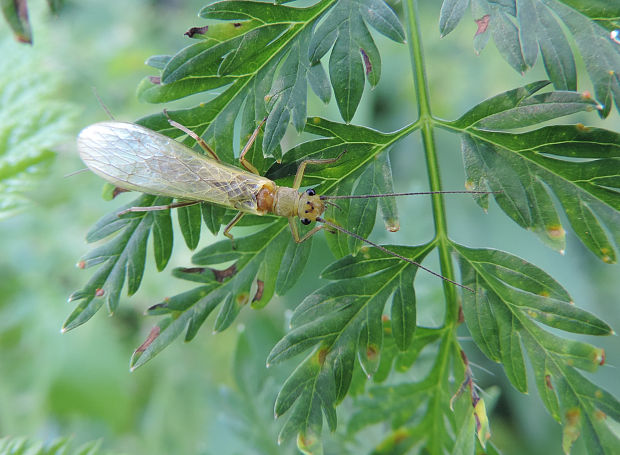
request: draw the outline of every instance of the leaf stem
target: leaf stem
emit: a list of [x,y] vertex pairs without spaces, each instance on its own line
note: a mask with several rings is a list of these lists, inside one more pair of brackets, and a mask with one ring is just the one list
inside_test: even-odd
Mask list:
[[[428,84],[425,69],[422,47],[421,34],[418,21],[417,0],[406,0],[404,4],[405,8],[409,50],[413,76],[418,105],[419,120],[423,142],[431,191],[442,191],[434,134],[434,121],[431,111]],[[437,243],[439,253],[441,274],[452,281],[455,277],[450,254],[450,243],[448,238],[444,199],[441,194],[433,194],[432,199],[432,207],[435,230],[435,239]],[[455,287],[444,280],[443,286],[446,299],[446,325],[455,325],[458,319],[458,302]]]

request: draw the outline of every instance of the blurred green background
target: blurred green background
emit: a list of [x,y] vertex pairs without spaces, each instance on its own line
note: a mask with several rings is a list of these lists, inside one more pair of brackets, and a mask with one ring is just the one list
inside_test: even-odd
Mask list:
[[[294,363],[271,370],[264,369],[265,356],[286,328],[287,312],[320,285],[319,271],[332,260],[320,235],[304,278],[286,297],[274,299],[264,311],[244,310],[236,327],[214,336],[209,331],[209,321],[193,343],[175,342],[156,359],[132,374],[128,369],[129,357],[155,322],[141,314],[149,306],[188,287],[168,274],[172,267],[190,264],[191,253],[178,237],[169,269],[158,275],[150,259],[141,289],[132,299],[124,298],[119,311],[111,318],[103,310],[86,325],[61,336],[59,329],[73,305],[64,303],[71,292],[81,287],[92,273],[73,266],[89,248],[83,239],[90,226],[103,215],[129,200],[130,194],[108,203],[101,198],[102,180],[89,173],[65,176],[83,167],[77,156],[74,138],[82,127],[107,118],[92,92],[94,86],[117,120],[131,121],[164,108],[194,104],[195,99],[168,106],[141,105],[134,96],[137,83],[151,72],[143,63],[151,54],[172,54],[190,42],[183,34],[190,26],[205,25],[196,14],[205,1],[105,1],[68,2],[58,16],[50,15],[43,1],[30,3],[35,45],[31,47],[14,42],[5,23],[0,24],[0,120],[18,122],[53,115],[47,130],[29,140],[39,143],[54,139],[57,156],[45,178],[26,192],[30,202],[21,212],[0,221],[0,436],[23,436],[44,442],[59,436],[72,436],[76,444],[101,438],[103,449],[111,453],[188,454],[295,453],[293,446],[276,446],[279,422],[274,422],[272,408],[278,386]],[[545,248],[533,235],[518,228],[493,205],[486,215],[469,198],[456,196],[447,201],[451,235],[461,243],[505,249],[542,267],[567,287],[578,305],[592,311],[619,329],[620,266],[603,266],[569,234],[565,257]],[[473,21],[464,22],[449,37],[439,40],[437,22],[439,2],[425,2],[421,10],[432,102],[436,115],[452,119],[487,96],[545,77],[540,64],[524,77],[513,72],[490,44],[480,57],[472,52]],[[482,386],[500,385],[502,393],[491,415],[494,442],[505,454],[561,454],[561,429],[547,414],[535,392],[525,397],[512,390],[500,368],[483,359],[463,329],[463,346],[474,363],[474,375]],[[392,131],[414,120],[416,115],[407,49],[377,36],[383,62],[382,80],[376,90],[366,91],[354,123]],[[372,237],[374,241],[413,244],[427,240],[433,232],[428,199],[413,198],[399,201],[402,228],[397,234],[387,234],[379,223]],[[416,136],[399,143],[391,152],[396,191],[424,190],[427,184],[423,156]],[[389,428],[376,426],[352,438],[344,437],[346,417],[355,400],[349,399],[339,408],[340,430],[327,438],[326,453],[366,453],[377,443]],[[457,137],[437,132],[445,189],[462,189],[464,178]],[[434,277],[418,274],[418,308],[420,324],[441,319],[441,287]],[[607,349],[607,366],[592,378],[617,396],[620,391],[616,366],[620,364],[620,344],[617,337],[587,340]],[[311,95],[308,113],[339,120],[333,101],[327,108]],[[618,114],[603,122],[592,114],[574,120],[615,130],[620,129]],[[284,150],[301,139],[294,133],[285,137]],[[204,232],[200,248],[213,240]],[[580,90],[590,89],[587,80],[581,79]],[[395,382],[406,380],[406,374],[392,378]]]

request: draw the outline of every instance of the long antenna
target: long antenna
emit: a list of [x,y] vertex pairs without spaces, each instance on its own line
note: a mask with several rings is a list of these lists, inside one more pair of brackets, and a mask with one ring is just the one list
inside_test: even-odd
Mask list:
[[318,216],[316,220],[328,226],[362,241],[384,252],[407,262],[445,281],[474,293],[476,292],[471,288],[454,281],[440,274],[435,272],[419,263],[387,249],[386,248],[371,241],[338,225],[330,222]]
[[459,191],[440,191],[418,192],[394,193],[381,194],[361,195],[324,195],[320,196],[320,200],[337,199],[348,199],[371,198],[387,197],[400,196],[421,195],[444,194],[498,194],[503,192],[501,191],[474,191],[463,190]]

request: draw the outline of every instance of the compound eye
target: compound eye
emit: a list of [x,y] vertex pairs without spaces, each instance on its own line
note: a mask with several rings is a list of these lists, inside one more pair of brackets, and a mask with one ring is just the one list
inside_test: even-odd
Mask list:
[[312,196],[316,195],[316,193],[314,189],[307,189],[306,191],[307,195]]
[[300,221],[302,224],[307,225],[311,223],[311,220],[306,218],[302,218]]

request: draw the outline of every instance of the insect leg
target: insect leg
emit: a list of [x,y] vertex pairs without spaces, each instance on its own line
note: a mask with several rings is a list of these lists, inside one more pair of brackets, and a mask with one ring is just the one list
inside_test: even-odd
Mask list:
[[201,147],[201,148],[217,161],[221,161],[215,152],[202,138],[192,131],[179,123],[173,120],[169,117],[166,108],[163,111],[168,120],[169,124],[174,127],[182,131],[194,139]]
[[289,217],[288,219],[291,232],[292,236],[296,243],[301,243],[305,241],[320,230],[324,228],[324,225],[318,225],[316,226],[302,237],[300,239],[298,228],[294,217]]
[[259,173],[255,166],[254,166],[245,158],[245,154],[249,151],[256,139],[262,126],[265,124],[267,118],[265,117],[252,134],[242,151],[239,158],[240,164],[244,167],[249,171],[255,174],[259,175]]
[[164,210],[183,207],[192,205],[200,203],[200,201],[186,201],[184,202],[179,202],[171,204],[165,205],[154,206],[140,207],[132,207],[122,211],[118,213],[118,217],[128,213],[133,212],[143,212]]
[[234,248],[234,242],[233,235],[229,233],[233,226],[238,223],[245,214],[245,213],[240,211],[237,214],[229,223],[225,228],[223,232],[224,235],[230,239],[233,244],[233,250]]
[[345,150],[339,154],[336,158],[328,159],[310,159],[302,161],[297,170],[297,171],[292,188],[299,189],[301,185],[301,181],[302,181],[306,166],[309,164],[328,164],[333,163],[339,160],[346,152]]

